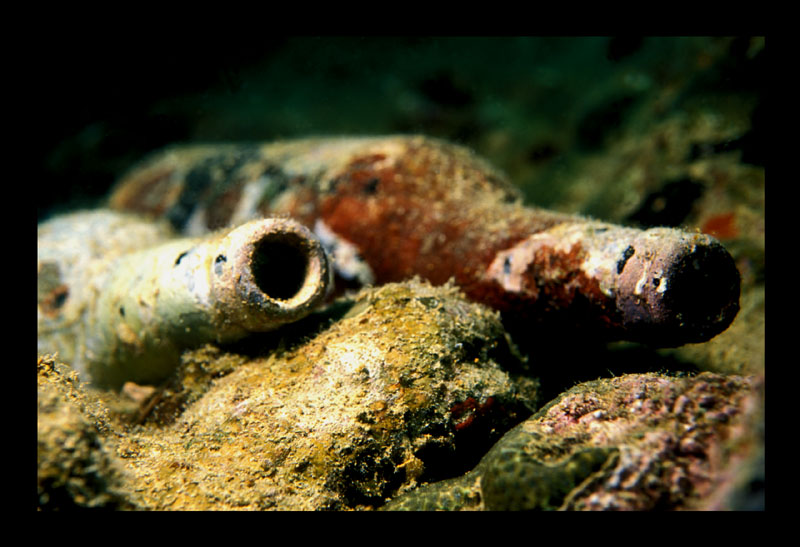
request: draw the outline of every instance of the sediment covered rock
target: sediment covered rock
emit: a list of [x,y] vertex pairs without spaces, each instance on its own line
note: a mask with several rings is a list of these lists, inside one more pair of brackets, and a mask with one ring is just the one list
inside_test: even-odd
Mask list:
[[703,373],[693,377],[675,378],[652,374],[635,374],[583,383],[567,391],[503,437],[471,472],[464,476],[417,489],[386,504],[385,510],[481,509],[486,510],[609,510],[744,509],[763,505],[761,485],[748,492],[746,483],[763,481],[763,379]]
[[[395,493],[420,482],[441,479],[471,468],[499,436],[526,416],[536,404],[536,382],[529,380],[514,381],[498,361],[513,365],[516,361],[496,312],[465,300],[454,286],[436,287],[416,281],[364,290],[345,304],[349,311],[306,342],[281,352],[248,359],[212,382],[170,425],[142,427],[124,441],[135,478],[131,484],[138,506],[151,509],[341,509],[378,506]],[[202,349],[186,355],[183,365],[227,357]],[[203,366],[212,371],[213,362]]]

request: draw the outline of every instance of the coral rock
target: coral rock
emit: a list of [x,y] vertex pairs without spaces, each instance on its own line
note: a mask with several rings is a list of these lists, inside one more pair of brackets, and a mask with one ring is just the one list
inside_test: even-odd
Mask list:
[[728,502],[738,499],[731,492],[738,492],[741,507],[759,505],[744,485],[750,479],[757,499],[759,481],[763,481],[763,434],[759,437],[759,421],[763,422],[763,379],[703,373],[695,377],[673,378],[653,374],[625,376],[583,383],[566,392],[503,437],[468,475],[417,489],[386,504],[386,510],[421,509],[452,509],[521,510],[544,509],[586,510],[633,510],[734,508]]
[[122,509],[133,507],[127,496],[124,485],[127,479],[123,464],[116,456],[113,443],[108,437],[111,425],[106,418],[103,405],[85,394],[77,379],[77,374],[64,364],[57,363],[52,356],[42,356],[38,361],[37,476],[38,508],[42,510],[63,510],[87,508]]
[[[137,446],[136,471],[140,506],[157,509],[342,509],[381,505],[387,497],[420,481],[440,479],[470,468],[502,433],[529,414],[528,405],[535,404],[536,389],[520,390],[495,359],[513,359],[497,313],[477,304],[467,302],[452,286],[438,287],[412,282],[365,290],[354,299],[348,313],[310,340],[281,354],[251,359],[219,378],[169,426],[142,433],[131,441]],[[210,353],[188,354],[184,362],[207,359]]]

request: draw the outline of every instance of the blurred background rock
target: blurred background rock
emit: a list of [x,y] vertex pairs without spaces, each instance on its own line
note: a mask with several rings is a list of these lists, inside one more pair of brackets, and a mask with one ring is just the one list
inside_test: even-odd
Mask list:
[[[90,32],[54,43],[40,71],[47,98],[41,106],[39,179],[48,188],[36,206],[39,219],[56,210],[96,204],[119,174],[146,153],[176,141],[269,140],[317,134],[425,133],[468,145],[506,171],[532,204],[678,224],[700,192],[693,178],[682,182],[678,168],[660,165],[677,159],[685,163],[736,150],[746,164],[763,166],[760,101],[764,87],[764,40],[759,38],[582,37],[414,38],[345,37],[261,38],[238,41],[206,39],[169,41],[150,37],[143,28],[140,35],[94,36]],[[619,202],[616,186],[605,199],[586,189],[586,161],[621,154],[620,147],[643,149],[642,135],[648,135],[650,158],[627,163],[622,175],[649,186]],[[655,205],[646,201],[647,189],[661,192]],[[662,214],[646,215],[655,206]]]

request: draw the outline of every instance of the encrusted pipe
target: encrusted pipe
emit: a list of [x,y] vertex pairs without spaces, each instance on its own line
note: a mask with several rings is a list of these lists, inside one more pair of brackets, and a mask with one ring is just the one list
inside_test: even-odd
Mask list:
[[[109,214],[102,212],[57,219],[57,233],[47,224],[39,230],[39,351],[58,351],[99,385],[118,387],[127,380],[143,383],[160,381],[173,370],[183,349],[209,342],[223,343],[237,340],[252,332],[267,331],[305,316],[326,296],[331,276],[327,258],[319,241],[304,226],[286,218],[267,218],[248,222],[236,228],[193,239],[175,239],[131,253],[106,249],[83,262],[75,256],[89,252],[95,244],[111,236],[107,231],[82,229],[87,222],[98,227],[97,216]],[[64,233],[70,230],[82,239],[65,244]],[[129,231],[143,221],[133,221],[120,225]]]
[[452,277],[470,298],[492,306],[521,323],[604,338],[642,341],[662,347],[707,340],[726,329],[738,312],[740,281],[732,256],[711,236],[664,228],[639,230],[521,205],[518,193],[496,170],[466,150],[428,137],[398,137],[305,139],[261,145],[236,145],[173,147],[146,160],[121,180],[109,203],[115,208],[162,216],[184,233],[196,233],[275,213],[291,215],[313,229],[332,254],[340,283],[382,283],[420,276],[438,285]]

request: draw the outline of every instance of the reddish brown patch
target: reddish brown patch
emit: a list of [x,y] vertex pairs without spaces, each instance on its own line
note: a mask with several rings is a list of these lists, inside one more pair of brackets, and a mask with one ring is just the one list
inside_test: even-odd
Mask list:
[[701,230],[704,233],[720,239],[732,239],[738,236],[739,233],[736,224],[736,217],[734,212],[730,212],[715,215],[707,219],[702,225]]
[[536,295],[538,299],[543,299],[554,308],[567,308],[574,302],[579,295],[591,301],[599,303],[606,299],[601,290],[597,280],[586,275],[581,268],[585,256],[585,252],[580,244],[575,244],[566,252],[559,251],[550,247],[543,247],[539,249],[527,270],[524,282],[526,291]]
[[39,301],[39,306],[43,314],[51,318],[54,318],[58,316],[69,294],[69,290],[67,284],[61,284],[53,289]]
[[319,201],[319,215],[334,232],[356,245],[362,257],[370,266],[377,284],[403,280],[417,274],[435,284],[442,284],[452,277],[467,296],[502,311],[526,309],[526,314],[537,315],[552,309],[569,308],[577,302],[579,307],[605,306],[607,298],[602,293],[596,280],[588,277],[581,271],[582,249],[578,246],[565,253],[547,250],[538,255],[527,273],[527,288],[520,293],[507,292],[485,273],[499,251],[507,249],[533,234],[564,221],[563,217],[514,206],[498,201],[498,192],[484,193],[497,186],[480,167],[455,156],[446,149],[429,146],[410,147],[390,162],[381,154],[358,156],[334,178],[331,190]]
[[469,397],[464,401],[455,403],[451,408],[451,416],[454,421],[454,430],[459,431],[464,430],[473,424],[476,419],[484,417],[490,413],[495,408],[495,399],[491,396],[483,403],[478,403],[476,399]]
[[545,245],[537,249],[531,261],[522,275],[521,291],[506,291],[499,281],[491,281],[494,291],[493,302],[499,302],[495,306],[502,311],[512,313],[514,317],[523,320],[546,317],[551,326],[555,326],[562,319],[573,325],[590,325],[600,323],[613,326],[620,322],[614,301],[605,295],[601,290],[598,280],[586,274],[581,268],[584,258],[584,249],[577,243],[567,251],[561,251]]
[[473,397],[469,397],[465,400],[460,402],[456,402],[450,409],[452,417],[457,420],[462,415],[469,410],[474,410],[478,405],[477,401]]
[[442,284],[452,277],[468,296],[502,310],[509,307],[509,296],[493,281],[485,278],[485,271],[498,252],[512,246],[530,235],[547,227],[554,222],[517,207],[497,202],[495,195],[487,196],[474,191],[458,191],[450,182],[465,179],[446,161],[441,168],[426,157],[406,161],[406,156],[396,160],[394,167],[369,169],[365,158],[358,159],[341,175],[337,177],[334,191],[323,198],[320,205],[320,216],[333,231],[356,245],[374,273],[376,283],[399,281],[417,274],[435,284]]
[[408,178],[391,167],[381,167],[374,165],[386,158],[381,153],[355,158],[341,174],[334,179],[332,186],[333,192],[325,197],[320,204],[319,212],[321,217],[332,230],[357,246],[362,256],[370,265],[378,283],[402,280],[418,272],[422,232],[430,223],[424,214],[416,195],[409,187]]

